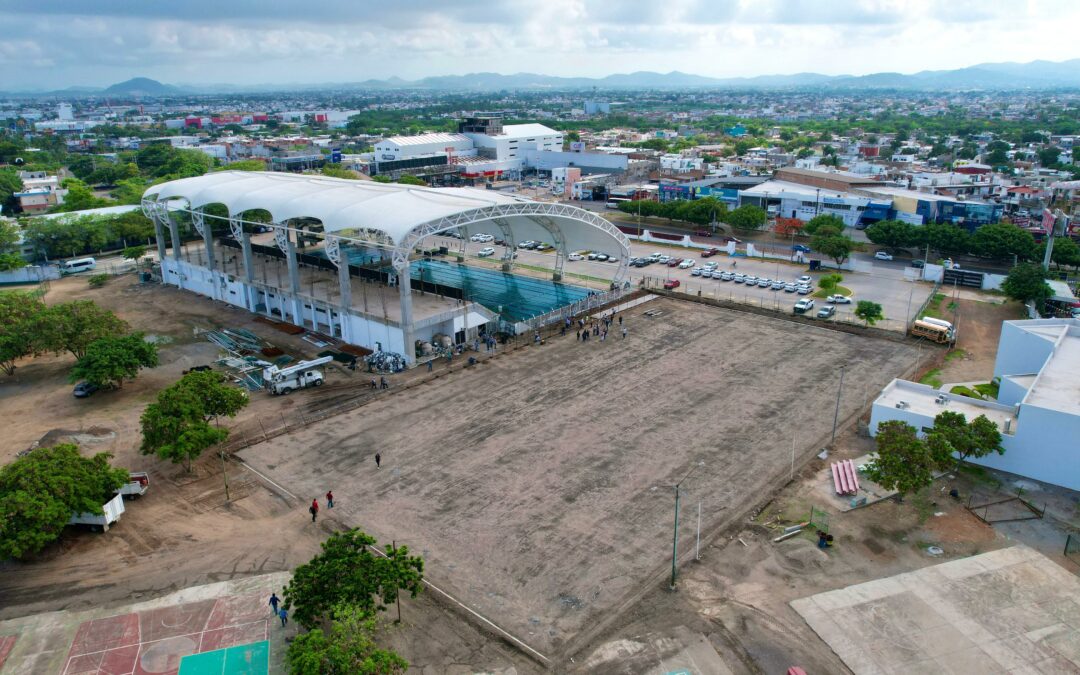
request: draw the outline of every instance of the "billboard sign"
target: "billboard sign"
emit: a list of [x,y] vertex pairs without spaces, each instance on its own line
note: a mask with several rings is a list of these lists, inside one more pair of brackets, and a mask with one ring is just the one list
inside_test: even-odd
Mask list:
[[1044,209],[1041,220],[1040,227],[1047,235],[1052,234],[1056,220],[1054,213],[1049,209]]
[[585,151],[585,142],[579,141],[570,142],[569,147],[570,152],[580,153]]

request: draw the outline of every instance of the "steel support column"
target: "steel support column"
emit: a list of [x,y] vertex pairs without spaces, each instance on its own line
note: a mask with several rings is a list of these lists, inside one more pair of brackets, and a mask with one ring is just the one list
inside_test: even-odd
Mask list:
[[284,224],[276,224],[275,231],[275,242],[279,249],[285,254],[289,281],[289,293],[292,306],[291,310],[292,322],[296,326],[304,327],[303,304],[299,296],[300,286],[299,273],[295,243],[288,227]]

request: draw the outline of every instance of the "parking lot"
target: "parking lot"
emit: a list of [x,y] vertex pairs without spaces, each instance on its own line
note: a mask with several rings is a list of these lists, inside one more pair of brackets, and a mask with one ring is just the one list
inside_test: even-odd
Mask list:
[[[916,283],[909,280],[904,267],[894,262],[875,261],[870,272],[843,272],[841,285],[852,291],[852,304],[837,306],[836,320],[858,321],[852,315],[857,300],[870,300],[882,305],[885,320],[879,323],[879,327],[900,331],[906,330],[906,322],[918,309],[930,294],[932,286],[928,283]],[[795,293],[720,280],[693,276],[692,269],[653,264],[643,268],[630,267],[629,278],[635,285],[647,276],[655,287],[661,286],[664,280],[678,280],[680,292],[770,307],[779,311],[790,312],[800,297]],[[701,250],[650,243],[631,242],[632,257],[644,257],[659,253],[679,258],[690,257],[698,265],[708,262],[716,262],[720,270],[737,272],[761,278],[791,282],[804,275],[810,276],[815,290],[819,276],[830,271],[810,272],[806,264],[741,256],[732,257],[724,253],[702,259]],[[570,275],[585,275],[589,280],[566,276],[566,282],[600,288],[615,275],[618,265],[614,263],[585,260],[567,260],[563,271]],[[527,266],[552,267],[554,263],[554,251],[518,250],[517,262]],[[484,247],[495,248],[494,259],[502,256],[505,248],[491,243],[466,242],[467,255],[474,256]],[[457,240],[440,238],[441,243],[455,248],[461,245]],[[814,313],[825,304],[824,299],[815,298]]]
[[628,610],[643,591],[663,585],[671,565],[673,486],[683,480],[680,560],[692,555],[699,502],[703,536],[734,523],[787,479],[792,464],[819,451],[829,439],[841,364],[847,366],[840,406],[841,421],[864,406],[869,395],[914,365],[917,351],[907,344],[862,337],[802,324],[665,298],[648,302],[624,314],[625,340],[615,329],[607,340],[576,341],[571,333],[400,392],[376,400],[352,412],[242,450],[243,459],[304,501],[334,490],[333,518],[373,533],[380,541],[405,543],[424,556],[429,579],[545,655],[558,659],[588,642],[589,637]]

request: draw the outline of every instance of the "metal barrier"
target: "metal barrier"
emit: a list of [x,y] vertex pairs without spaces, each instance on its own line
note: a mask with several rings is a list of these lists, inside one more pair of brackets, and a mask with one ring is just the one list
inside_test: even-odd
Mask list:
[[529,319],[525,321],[531,330],[538,330],[543,327],[592,310],[611,303],[637,290],[628,283],[608,291],[593,293],[573,303]]

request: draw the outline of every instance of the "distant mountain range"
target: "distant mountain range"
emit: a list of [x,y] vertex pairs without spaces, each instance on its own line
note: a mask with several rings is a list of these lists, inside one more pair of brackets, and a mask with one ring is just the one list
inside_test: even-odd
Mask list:
[[666,73],[643,71],[626,74],[615,74],[600,78],[562,77],[528,73],[509,74],[487,73],[430,77],[409,81],[394,77],[388,79],[346,83],[234,85],[168,85],[149,78],[139,77],[104,88],[76,87],[50,92],[11,92],[7,95],[40,96],[96,96],[126,98],[151,98],[183,95],[311,90],[391,90],[408,89],[440,91],[556,90],[589,89],[694,89],[713,88],[754,89],[921,90],[1008,90],[1066,88],[1080,88],[1080,58],[1062,62],[1036,61],[1028,63],[986,63],[954,70],[923,71],[912,74],[884,72],[858,76],[809,73],[729,78],[714,78],[674,71]]

